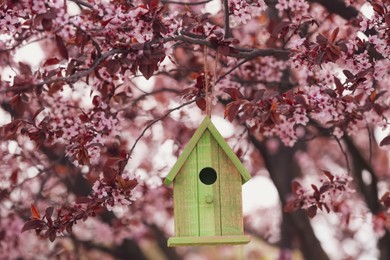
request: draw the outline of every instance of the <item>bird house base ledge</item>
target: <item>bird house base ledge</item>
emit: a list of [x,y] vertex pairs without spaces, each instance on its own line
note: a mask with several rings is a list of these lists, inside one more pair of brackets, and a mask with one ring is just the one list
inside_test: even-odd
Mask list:
[[168,239],[168,247],[181,246],[194,246],[215,245],[224,245],[226,244],[231,245],[235,245],[246,244],[250,242],[250,236],[248,235],[236,235],[234,236],[211,236],[189,237],[172,237]]

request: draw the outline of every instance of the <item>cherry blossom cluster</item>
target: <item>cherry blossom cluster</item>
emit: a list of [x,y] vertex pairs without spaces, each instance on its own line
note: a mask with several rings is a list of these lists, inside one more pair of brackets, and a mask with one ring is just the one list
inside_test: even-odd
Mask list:
[[0,225],[0,259],[16,259],[22,257],[29,257],[33,258],[37,256],[44,256],[48,257],[49,253],[46,248],[49,246],[48,242],[37,240],[35,234],[31,233],[23,236],[20,235],[20,231],[25,221],[15,214],[11,213],[6,216],[1,216]]
[[93,186],[93,196],[103,200],[102,206],[106,208],[110,211],[115,207],[122,207],[125,209],[136,199],[136,195],[134,195],[132,191],[134,187],[138,185],[139,181],[125,173],[117,176],[115,182],[107,183],[107,180],[101,175],[99,180],[96,181]]
[[276,5],[275,6],[276,8],[279,12],[279,16],[283,17],[283,13],[287,12],[290,17],[291,17],[293,22],[298,22],[303,18],[301,17],[308,16],[309,14],[309,4],[307,1],[303,0],[278,0]]
[[389,18],[390,12],[390,4],[385,1],[382,3],[375,3],[375,2],[371,4],[373,8],[374,12],[373,16],[369,18],[363,17],[361,18],[360,27],[361,31],[364,32],[368,30],[375,30],[375,33],[368,35],[368,42],[373,45],[376,51],[385,58],[389,59],[390,55],[390,46],[389,48],[390,38],[389,34],[390,30],[390,23]]
[[386,191],[382,196],[380,200],[379,200],[383,207],[381,211],[378,213],[372,216],[372,220],[373,228],[376,234],[380,237],[386,234],[386,230],[390,230],[390,191]]
[[94,165],[99,164],[101,149],[108,143],[113,141],[118,133],[118,121],[115,117],[115,114],[110,113],[110,110],[106,103],[99,102],[99,95],[92,98],[95,105],[93,109],[89,110],[83,110],[72,107],[70,102],[58,96],[53,98],[47,97],[46,101],[48,102],[46,109],[43,113],[47,116],[39,123],[38,128],[30,127],[27,131],[30,137],[32,133],[38,131],[43,132],[47,135],[47,139],[53,144],[58,143],[64,145],[66,150],[66,154],[75,165]]
[[71,233],[74,225],[81,220],[85,221],[90,217],[96,216],[96,212],[102,209],[102,207],[112,210],[115,207],[128,207],[135,198],[134,190],[139,184],[138,180],[131,178],[125,173],[119,174],[118,169],[115,164],[123,160],[119,158],[112,158],[106,161],[104,174],[101,176],[101,180],[96,181],[93,187],[93,193],[87,197],[78,197],[74,205],[65,205],[55,210],[53,206],[46,208],[45,213],[42,217],[37,208],[33,204],[31,207],[32,216],[30,221],[26,222],[22,228],[22,232],[33,229],[44,238],[48,238],[52,241],[65,232]]
[[[345,132],[351,135],[355,133],[360,128],[365,127],[367,123],[374,123],[384,128],[388,126],[383,115],[383,110],[388,104],[383,100],[374,92],[367,97],[363,92],[358,99],[348,94],[341,94],[345,90],[335,90],[318,86],[312,86],[296,91],[289,91],[281,95],[277,91],[265,90],[257,91],[256,98],[252,100],[248,100],[240,96],[229,90],[225,91],[235,100],[226,107],[225,115],[231,120],[238,114],[241,115],[241,120],[248,121],[254,130],[256,129],[265,136],[279,136],[285,145],[292,146],[304,133],[300,131],[299,125],[304,126],[308,124],[310,119],[314,120],[324,127],[331,129],[336,137],[341,138]],[[336,77],[335,79],[340,88],[343,86]]]
[[288,199],[284,209],[285,211],[290,212],[297,209],[303,209],[307,210],[309,217],[313,218],[317,213],[318,209],[328,212],[332,211],[336,212],[340,212],[340,206],[343,202],[348,194],[355,192],[347,186],[353,178],[347,175],[335,175],[327,171],[323,171],[326,177],[320,179],[320,185],[311,184],[311,189],[308,189],[302,186],[297,180],[292,183],[292,196]]
[[230,18],[231,18],[230,22],[232,27],[236,27],[240,24],[245,24],[254,17],[256,17],[260,15],[262,11],[264,11],[267,7],[264,1],[264,0],[247,1],[235,0],[229,0],[229,11],[231,14]]
[[[256,80],[264,85],[267,85],[267,83],[271,83],[280,82],[282,76],[283,70],[287,68],[287,63],[284,61],[271,56],[268,57],[264,57],[258,60],[258,62],[252,63],[242,67],[244,68],[241,71],[247,82],[251,82]],[[237,78],[236,81],[240,82]]]

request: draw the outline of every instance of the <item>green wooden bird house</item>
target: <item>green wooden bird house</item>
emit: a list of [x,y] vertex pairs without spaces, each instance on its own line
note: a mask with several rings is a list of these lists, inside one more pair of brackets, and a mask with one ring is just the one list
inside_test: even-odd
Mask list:
[[179,158],[163,182],[168,186],[173,182],[174,204],[174,222],[175,236],[168,239],[168,246],[205,245],[232,244],[247,244],[251,238],[243,233],[242,198],[242,184],[250,179],[250,175],[246,169],[207,116],[196,131]]

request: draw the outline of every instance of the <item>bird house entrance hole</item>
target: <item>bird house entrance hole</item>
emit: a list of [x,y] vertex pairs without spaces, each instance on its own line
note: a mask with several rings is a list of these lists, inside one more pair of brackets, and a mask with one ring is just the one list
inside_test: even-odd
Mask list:
[[204,168],[200,171],[199,176],[200,179],[203,184],[210,185],[214,184],[217,179],[217,175],[216,171],[213,168],[209,167],[205,167],[207,168]]

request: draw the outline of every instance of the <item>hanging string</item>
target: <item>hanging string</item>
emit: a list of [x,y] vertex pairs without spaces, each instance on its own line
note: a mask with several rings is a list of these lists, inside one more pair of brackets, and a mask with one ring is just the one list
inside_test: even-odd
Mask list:
[[211,104],[209,87],[210,87],[208,76],[208,47],[206,46],[204,46],[204,71],[205,89],[205,93],[206,111],[206,115],[210,117],[211,117]]
[[214,96],[213,95],[214,87],[216,83],[217,79],[217,74],[218,56],[218,52],[216,52],[216,53],[213,76],[212,84],[210,84],[208,76],[208,47],[204,45],[204,63],[205,91],[206,111],[206,116],[207,114],[210,118],[211,117],[212,109],[212,105]]

